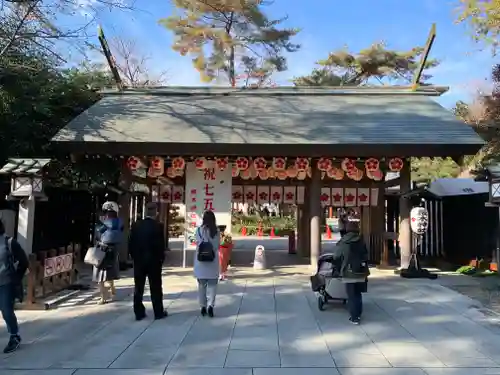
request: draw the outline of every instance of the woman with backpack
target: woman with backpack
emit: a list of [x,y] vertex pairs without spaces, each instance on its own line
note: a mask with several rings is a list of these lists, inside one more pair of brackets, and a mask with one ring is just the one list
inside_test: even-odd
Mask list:
[[[119,206],[116,202],[108,201],[103,204],[102,209],[104,213],[104,218],[101,223],[97,226],[96,235],[97,246],[106,253],[105,257],[99,267],[94,267],[93,274],[93,281],[98,283],[100,292],[100,297],[99,304],[104,304],[108,302],[110,293],[113,297],[116,293],[114,281],[119,279],[118,245],[123,241],[123,235],[124,227],[122,222],[118,217]],[[106,283],[110,284],[107,287]]]
[[198,286],[199,300],[202,317],[208,314],[209,318],[214,316],[214,310],[219,274],[219,256],[220,234],[216,224],[216,219],[213,211],[206,211],[203,216],[202,223],[196,230],[196,249],[194,261],[194,275],[198,282]]

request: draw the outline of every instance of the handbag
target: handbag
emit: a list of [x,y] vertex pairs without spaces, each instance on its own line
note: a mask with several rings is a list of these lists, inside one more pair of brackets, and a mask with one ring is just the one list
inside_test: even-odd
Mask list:
[[98,268],[102,263],[107,253],[100,248],[101,247],[95,246],[94,247],[90,247],[87,251],[84,259],[84,263],[94,266]]

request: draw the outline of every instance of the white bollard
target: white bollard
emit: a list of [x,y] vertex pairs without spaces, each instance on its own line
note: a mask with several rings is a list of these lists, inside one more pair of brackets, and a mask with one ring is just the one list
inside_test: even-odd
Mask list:
[[264,246],[260,245],[257,245],[255,249],[253,268],[253,269],[257,270],[261,270],[266,269],[266,263],[265,250]]

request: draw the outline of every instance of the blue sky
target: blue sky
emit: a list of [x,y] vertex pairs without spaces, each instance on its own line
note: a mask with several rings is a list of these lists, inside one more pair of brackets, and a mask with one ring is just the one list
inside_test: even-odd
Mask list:
[[[479,46],[472,41],[464,25],[455,24],[458,0],[352,0],[348,1],[330,0],[275,0],[274,4],[265,8],[269,16],[278,18],[286,15],[290,18],[283,25],[302,29],[295,41],[302,45],[301,51],[288,55],[289,70],[274,77],[279,85],[289,85],[292,77],[309,73],[318,59],[325,58],[329,52],[347,45],[351,51],[357,51],[379,41],[384,41],[390,49],[406,49],[425,44],[432,22],[437,22],[437,37],[430,56],[443,62],[432,71],[434,78],[431,83],[450,86],[450,91],[439,99],[442,106],[451,107],[459,99],[468,100],[488,76],[494,61],[489,50],[481,51]],[[153,69],[159,71],[168,71],[168,85],[201,85],[198,74],[192,67],[190,57],[182,57],[171,49],[173,37],[170,32],[158,24],[158,20],[172,15],[174,11],[169,0],[136,0],[136,7],[141,11],[101,11],[99,18],[108,39],[117,34],[137,40],[140,44],[141,52],[150,56]]]

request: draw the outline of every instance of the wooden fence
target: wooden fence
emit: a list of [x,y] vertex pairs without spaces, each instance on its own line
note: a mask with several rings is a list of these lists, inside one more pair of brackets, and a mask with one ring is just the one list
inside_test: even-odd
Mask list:
[[46,304],[40,301],[51,295],[61,291],[76,283],[81,262],[81,254],[82,248],[80,244],[76,244],[65,247],[44,251],[29,255],[29,272],[26,277],[27,281],[26,290],[26,298],[21,308],[30,309],[46,309]]

